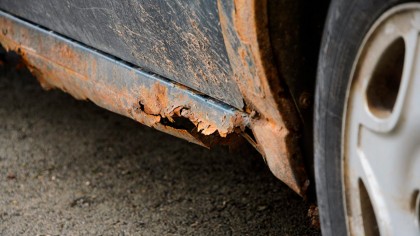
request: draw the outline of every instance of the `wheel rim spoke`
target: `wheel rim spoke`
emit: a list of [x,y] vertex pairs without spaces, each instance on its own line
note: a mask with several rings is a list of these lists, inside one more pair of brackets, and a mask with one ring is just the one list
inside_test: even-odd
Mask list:
[[[395,14],[384,16],[373,28],[363,44],[355,70],[349,95],[345,119],[344,146],[343,159],[345,196],[346,202],[348,223],[353,234],[369,234],[366,224],[365,201],[372,205],[375,219],[381,234],[386,235],[404,232],[406,235],[418,234],[418,208],[417,198],[420,187],[420,146],[420,112],[420,93],[415,91],[420,88],[420,44],[419,36],[420,28],[420,11],[417,4],[415,9],[410,11],[399,11]],[[390,73],[398,70],[401,61],[401,71],[398,80],[398,86],[381,86],[388,81],[375,81],[388,79],[386,72]],[[394,70],[389,72],[382,64]],[[386,91],[381,94],[378,90],[382,88]],[[389,84],[394,85],[396,80],[392,80]],[[364,193],[365,189],[367,193],[367,201]],[[401,54],[403,59],[397,60]],[[398,52],[402,49],[404,54]],[[382,69],[378,74],[377,69]],[[391,96],[395,93],[395,98]]]

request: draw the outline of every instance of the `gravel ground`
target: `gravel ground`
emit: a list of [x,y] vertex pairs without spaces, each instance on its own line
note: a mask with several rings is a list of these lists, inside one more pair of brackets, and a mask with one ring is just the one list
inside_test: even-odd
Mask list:
[[261,158],[256,153],[233,154],[222,148],[208,150],[143,126],[131,120],[103,110],[88,102],[78,101],[59,91],[44,92],[35,80],[24,71],[15,72],[1,67],[0,75],[0,235],[222,235],[320,235],[319,231],[311,227],[307,214],[309,206],[270,173]]

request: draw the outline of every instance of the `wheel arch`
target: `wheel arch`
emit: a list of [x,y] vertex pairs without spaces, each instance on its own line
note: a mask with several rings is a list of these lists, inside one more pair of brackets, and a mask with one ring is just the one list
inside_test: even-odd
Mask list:
[[300,195],[305,195],[313,176],[312,133],[313,103],[318,53],[320,46],[322,31],[329,2],[328,0],[322,0],[315,2],[284,0],[268,0],[224,1],[218,0],[218,6],[222,31],[227,51],[236,82],[243,96],[245,105],[244,110],[252,116],[250,127],[252,132],[247,139],[261,152],[274,175],[285,183]]

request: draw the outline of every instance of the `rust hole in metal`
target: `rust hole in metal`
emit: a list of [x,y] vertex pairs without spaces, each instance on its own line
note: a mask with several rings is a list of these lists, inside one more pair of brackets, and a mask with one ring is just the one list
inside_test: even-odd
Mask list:
[[161,119],[160,123],[166,126],[169,126],[176,129],[181,129],[191,132],[195,129],[196,129],[195,125],[188,119],[183,117],[179,117],[175,116],[177,117],[172,117],[173,121],[171,121],[167,118],[161,118]]
[[[157,116],[159,117],[159,121],[162,125],[174,128],[174,129],[185,130],[189,132],[192,132],[196,127],[192,121],[187,118],[180,116],[175,113],[169,118],[170,117],[165,117],[161,115],[154,115],[152,116]],[[145,110],[145,105],[140,102],[139,103],[139,109],[143,112],[149,115],[153,115],[152,114],[148,114]],[[188,110],[186,108],[182,108],[179,112],[181,114],[183,109],[184,110]]]
[[23,64],[21,56],[17,53],[13,51],[8,51],[3,47],[0,44],[0,61],[1,63],[6,65],[6,66],[15,68],[16,69],[23,69],[22,62]]
[[140,110],[144,111],[144,105],[140,102],[139,101]]
[[148,115],[154,116],[159,118],[159,124],[163,125],[163,126],[172,128],[180,131],[184,131],[190,134],[202,143],[205,147],[210,148],[219,145],[233,147],[237,145],[237,143],[241,143],[242,137],[235,133],[229,133],[226,137],[222,137],[216,132],[209,135],[204,134],[199,130],[197,125],[193,123],[190,119],[182,116],[183,111],[188,111],[188,108],[179,108],[175,110],[179,110],[168,116],[150,114],[145,111],[145,105],[140,102],[138,109],[142,112]]

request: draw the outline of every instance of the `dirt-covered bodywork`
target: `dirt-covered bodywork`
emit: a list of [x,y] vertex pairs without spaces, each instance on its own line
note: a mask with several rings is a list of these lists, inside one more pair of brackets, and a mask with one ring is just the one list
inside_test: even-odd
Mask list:
[[[247,0],[208,1],[200,0],[189,1],[185,0],[163,1],[146,0],[132,1],[95,0],[91,1],[73,0],[60,1],[38,0],[1,0],[0,5],[0,43],[2,47],[19,55],[23,63],[46,89],[57,88],[69,93],[76,98],[89,100],[102,107],[128,117],[152,127],[206,147],[221,144],[232,144],[243,138],[250,142],[263,156],[274,175],[284,182],[300,195],[304,196],[309,184],[309,180],[304,159],[302,138],[311,100],[311,82],[305,86],[296,86],[296,79],[290,91],[288,82],[295,74],[290,72],[282,61],[289,54],[293,64],[304,65],[300,58],[301,51],[290,47],[290,41],[301,36],[284,30],[283,22],[273,23],[273,7],[278,6],[295,10],[289,12],[295,16],[301,7],[289,1]],[[275,17],[275,21],[295,22],[293,17]],[[284,37],[283,47],[273,47],[273,44]]]

